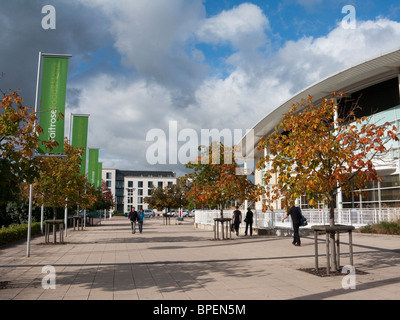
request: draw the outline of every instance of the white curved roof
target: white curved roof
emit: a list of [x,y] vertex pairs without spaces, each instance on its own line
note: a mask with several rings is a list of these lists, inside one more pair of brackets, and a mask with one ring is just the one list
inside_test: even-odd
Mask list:
[[400,73],[400,48],[389,53],[381,55],[377,57],[337,73],[305,89],[298,93],[289,100],[274,110],[254,126],[254,144],[246,146],[246,135],[239,144],[242,144],[243,155],[249,154],[253,151],[257,154],[256,147],[260,138],[272,133],[283,117],[290,109],[293,104],[299,102],[311,95],[314,103],[334,92],[342,92],[346,94],[350,94],[379,83],[397,77]]

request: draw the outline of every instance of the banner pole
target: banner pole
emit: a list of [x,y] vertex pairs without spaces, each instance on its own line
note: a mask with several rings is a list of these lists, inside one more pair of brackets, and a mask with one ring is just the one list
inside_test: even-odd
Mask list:
[[[59,57],[70,58],[73,56],[69,54],[52,54],[44,53],[43,54],[41,50],[39,53],[38,62],[36,90],[35,105],[35,114],[38,119],[40,118],[40,113],[38,112],[39,108],[39,92],[40,78],[42,66],[42,57],[46,56],[47,57]],[[31,235],[32,213],[33,191],[33,181],[30,185],[29,199],[28,218],[27,244],[27,257],[30,257],[30,249]],[[48,155],[37,155],[38,150],[34,150],[34,154],[32,157],[32,159],[39,156],[47,157]],[[37,124],[35,120],[34,127],[34,131],[36,134],[36,126]],[[65,157],[65,155],[58,155],[57,157]],[[38,148],[39,150],[39,145]]]
[[[30,257],[30,248],[31,232],[32,212],[33,182],[30,185],[29,198],[28,219],[27,243],[27,257]],[[40,77],[41,65],[42,53],[41,51],[39,52],[38,63],[37,79],[36,86],[35,107],[35,114],[37,118],[38,116],[38,97],[39,87]],[[36,132],[36,122],[35,120],[34,127],[34,132]]]

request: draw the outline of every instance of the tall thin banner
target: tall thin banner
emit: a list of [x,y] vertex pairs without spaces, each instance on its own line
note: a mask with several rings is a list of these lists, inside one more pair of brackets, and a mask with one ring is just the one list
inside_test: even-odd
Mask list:
[[92,184],[96,187],[97,187],[98,180],[97,179],[98,165],[99,153],[99,149],[89,149],[89,157],[88,168],[88,172],[87,179],[88,177],[88,182]]
[[101,188],[102,186],[102,163],[99,162],[98,164],[97,179],[97,188]]
[[74,148],[83,148],[84,152],[82,156],[81,168],[80,169],[80,174],[86,174],[86,168],[87,148],[88,126],[88,115],[73,115],[72,120],[72,134],[71,143]]
[[[68,58],[62,57],[44,57],[43,59],[42,82],[40,108],[40,120],[39,124],[43,131],[39,137],[39,141],[38,152],[41,154],[53,154],[64,153],[64,122],[65,106],[67,82],[68,64]],[[51,150],[51,151],[42,144],[43,141],[56,141],[59,145]]]

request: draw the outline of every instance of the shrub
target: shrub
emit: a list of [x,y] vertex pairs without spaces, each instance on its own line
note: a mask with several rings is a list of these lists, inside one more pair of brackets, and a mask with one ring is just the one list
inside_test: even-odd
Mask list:
[[363,233],[387,234],[392,235],[400,235],[400,220],[396,222],[390,222],[384,221],[378,224],[370,225],[360,228],[360,232]]
[[[25,225],[15,225],[1,229],[0,232],[0,245],[2,245],[23,239],[27,237],[28,224],[23,224]],[[37,223],[32,223],[31,228],[31,236],[41,233],[40,222],[35,222]]]

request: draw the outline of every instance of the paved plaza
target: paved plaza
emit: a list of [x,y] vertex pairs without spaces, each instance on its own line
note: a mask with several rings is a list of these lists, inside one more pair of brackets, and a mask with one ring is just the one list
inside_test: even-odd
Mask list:
[[[31,256],[26,258],[26,240],[0,248],[0,300],[210,300],[268,300],[305,299],[309,300],[330,299],[346,300],[383,299],[400,299],[400,236],[353,234],[354,261],[357,268],[369,274],[356,275],[356,289],[344,289],[342,283],[345,276],[319,277],[298,269],[314,267],[314,237],[302,237],[302,247],[291,246],[291,238],[257,235],[250,237],[233,235],[233,240],[212,240],[213,232],[194,228],[192,219],[187,219],[179,226],[171,219],[171,225],[166,225],[158,218],[146,219],[143,233],[131,234],[129,221],[122,217],[114,217],[97,226],[87,227],[82,231],[69,230],[65,245],[44,245],[44,236],[33,237],[31,244]],[[49,274],[41,272],[44,266],[53,266],[55,273],[55,289],[45,289],[41,281]],[[341,265],[348,264],[348,236],[342,235],[341,240]],[[320,265],[325,266],[325,244],[321,237],[319,245]],[[50,280],[44,284],[53,284]]]

